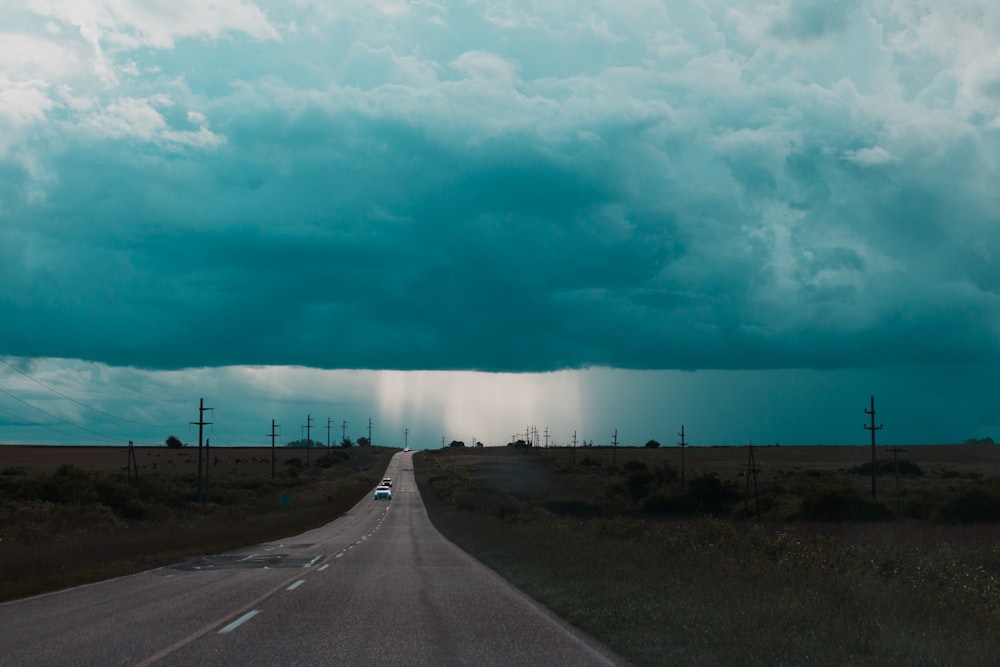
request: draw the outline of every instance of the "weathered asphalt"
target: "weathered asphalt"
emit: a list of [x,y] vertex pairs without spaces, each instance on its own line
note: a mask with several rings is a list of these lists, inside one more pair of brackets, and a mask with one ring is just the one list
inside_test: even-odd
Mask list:
[[431,526],[413,479],[411,452],[395,455],[386,474],[395,479],[392,502],[364,499],[343,517],[319,529],[277,542],[60,592],[0,605],[0,664],[7,665],[420,665],[535,665],[579,667],[624,664],[622,660],[552,615],[445,539]]

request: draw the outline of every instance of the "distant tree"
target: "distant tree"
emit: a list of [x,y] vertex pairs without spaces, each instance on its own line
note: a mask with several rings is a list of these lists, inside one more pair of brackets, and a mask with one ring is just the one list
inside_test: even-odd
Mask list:
[[454,440],[449,444],[449,447],[465,447],[465,445],[464,441],[460,441]]
[[182,448],[184,445],[180,439],[173,435],[170,435],[165,442],[165,446],[169,448]]
[[527,448],[531,447],[531,444],[523,439],[517,439],[515,442],[508,443],[508,447],[521,448]]
[[347,448],[352,447],[354,443],[350,437],[344,437],[342,441],[340,446],[343,448]]
[[480,441],[476,441],[475,443],[475,447],[479,448],[484,447],[484,444]]
[[368,438],[364,436],[362,436],[357,439],[357,445],[360,447],[370,446],[370,442]]
[[655,439],[651,439],[645,443],[645,447],[650,448],[658,448],[661,446],[659,442]]
[[285,446],[289,448],[316,448],[321,446],[319,442],[311,439],[302,439],[288,442]]

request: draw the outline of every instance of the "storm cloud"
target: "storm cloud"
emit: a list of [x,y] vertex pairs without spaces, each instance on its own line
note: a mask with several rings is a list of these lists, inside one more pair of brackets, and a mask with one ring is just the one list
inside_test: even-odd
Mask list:
[[144,1],[3,3],[0,56],[0,353],[19,358],[48,357],[154,370],[247,366],[534,373],[579,369],[766,371],[995,366],[998,361],[1000,210],[1000,8],[982,1],[720,2],[514,0],[507,2],[173,2],[153,10]]

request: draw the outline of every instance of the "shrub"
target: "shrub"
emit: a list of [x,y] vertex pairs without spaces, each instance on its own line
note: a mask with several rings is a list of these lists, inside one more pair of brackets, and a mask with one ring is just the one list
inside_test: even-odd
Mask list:
[[629,494],[633,502],[637,502],[648,494],[651,486],[655,481],[655,475],[647,469],[633,472],[628,475],[625,483],[628,489]]
[[[920,466],[911,461],[900,459],[895,464],[892,460],[884,459],[880,459],[876,461],[876,476],[896,474],[898,464],[898,473],[903,476],[922,476],[924,473]],[[853,474],[870,476],[872,471],[872,464],[870,461],[863,464],[850,468],[848,472]]]
[[965,524],[1000,521],[1000,494],[994,489],[989,489],[978,486],[973,488],[963,490],[955,494],[933,512],[933,518],[940,521]]
[[686,513],[689,509],[689,505],[687,499],[681,495],[659,491],[643,498],[639,503],[638,509],[640,513],[651,515],[672,515]]
[[602,513],[601,508],[594,504],[583,500],[575,499],[553,499],[541,503],[540,506],[552,513],[557,515],[566,517],[587,518],[596,516]]
[[689,482],[687,493],[689,499],[696,506],[706,511],[713,512],[720,510],[725,502],[740,497],[734,483],[722,483],[717,474],[713,472],[697,476]]
[[798,518],[810,521],[844,522],[849,521],[880,521],[894,517],[893,512],[883,503],[863,497],[857,490],[849,487],[824,486],[806,493],[802,500]]

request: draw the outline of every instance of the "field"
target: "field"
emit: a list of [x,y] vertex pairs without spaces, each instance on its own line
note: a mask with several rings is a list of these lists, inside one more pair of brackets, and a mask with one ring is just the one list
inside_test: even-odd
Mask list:
[[747,474],[748,448],[687,448],[682,487],[679,449],[460,449],[425,452],[414,458],[417,478],[433,521],[447,536],[566,619],[600,639],[638,665],[992,665],[1000,651],[1000,492],[1000,446],[912,446],[899,453],[900,514],[897,518],[893,453],[878,449],[877,499],[871,499],[870,447],[755,447],[756,493]]
[[372,447],[314,449],[276,448],[273,479],[270,448],[213,448],[203,452],[202,477],[198,484],[198,448],[135,447],[133,466],[126,447],[68,447],[0,446],[0,599],[5,600],[105,578],[193,556],[284,537],[329,522],[358,501],[381,477],[395,449]]
[[[416,479],[434,524],[448,537],[567,620],[608,644],[637,665],[993,665],[1000,643],[1000,445],[910,446],[903,453],[877,449],[877,497],[872,499],[870,447],[754,447],[752,471],[748,447],[686,448],[682,467],[679,448],[481,448],[452,448],[421,452],[414,457]],[[396,450],[373,447],[310,451],[280,447],[273,481],[269,448],[211,449],[201,496],[197,495],[197,449],[136,448],[137,480],[125,448],[0,447],[0,599],[9,599],[293,534],[335,518],[372,488]]]

